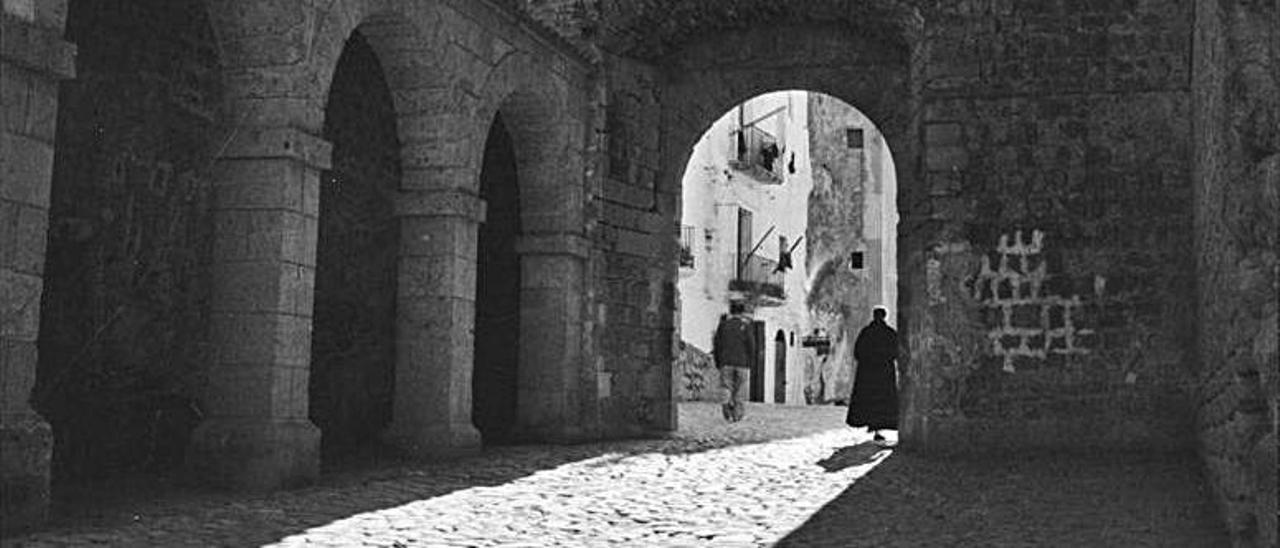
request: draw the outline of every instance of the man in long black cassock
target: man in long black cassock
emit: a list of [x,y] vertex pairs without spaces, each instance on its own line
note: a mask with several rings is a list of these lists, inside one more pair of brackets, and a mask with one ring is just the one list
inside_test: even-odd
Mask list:
[[875,433],[875,441],[882,444],[886,443],[885,430],[898,430],[898,406],[896,360],[898,356],[898,343],[896,331],[885,323],[886,311],[878,306],[873,312],[873,321],[861,330],[855,342],[854,353],[857,365],[846,423],[853,427],[866,427]]

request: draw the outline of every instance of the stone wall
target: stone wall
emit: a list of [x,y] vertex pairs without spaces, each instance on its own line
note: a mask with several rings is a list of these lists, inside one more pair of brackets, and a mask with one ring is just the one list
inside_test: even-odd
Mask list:
[[[828,354],[812,354],[816,375],[805,378],[811,402],[847,401],[852,391],[853,374],[856,366],[852,354],[852,346],[861,328],[871,321],[873,306],[887,304],[894,310],[897,303],[880,303],[879,283],[889,283],[880,259],[883,255],[867,224],[873,223],[868,206],[878,182],[872,179],[881,175],[872,168],[872,155],[883,153],[883,142],[873,124],[849,105],[829,96],[810,94],[810,153],[814,183],[808,205],[809,217],[807,267],[811,273],[808,302],[812,325],[820,328],[829,335],[832,345]],[[848,128],[862,128],[863,143],[855,150],[849,145]],[[851,253],[863,252],[865,265],[856,270],[851,267]]]
[[41,298],[55,144],[59,82],[74,76],[75,47],[62,39],[66,6],[5,1],[0,16],[0,84],[4,99],[0,103],[0,456],[0,535],[36,526],[46,517],[50,495],[50,463],[53,441],[51,425],[31,407],[30,394],[36,380]]
[[1262,2],[1211,1],[1198,3],[1194,65],[1195,113],[1196,246],[1198,263],[1199,373],[1197,424],[1201,452],[1221,512],[1238,546],[1275,546],[1277,542],[1277,369],[1280,358],[1277,354],[1277,251],[1277,214],[1280,210],[1280,5]]
[[725,390],[721,387],[719,373],[710,354],[689,343],[679,340],[674,365],[676,401],[696,401],[725,402]]
[[675,279],[677,267],[675,231],[679,221],[678,185],[661,189],[656,181],[658,169],[667,163],[658,156],[658,129],[652,125],[659,112],[657,75],[649,66],[612,56],[605,61],[602,104],[605,139],[603,181],[596,203],[599,218],[593,240],[597,250],[598,324],[597,362],[602,394],[601,409],[606,423],[619,426],[618,434],[674,429],[675,423],[670,365],[673,357]]
[[1189,73],[1190,9],[1184,2],[1066,5],[999,2],[974,3],[943,3],[926,13],[925,105],[922,114],[928,216],[906,219],[903,269],[922,290],[904,315],[923,324],[909,336],[915,376],[928,388],[908,411],[908,421],[929,425],[926,446],[942,449],[969,449],[996,435],[1004,446],[1160,448],[1187,446],[1194,361],[1192,207]]

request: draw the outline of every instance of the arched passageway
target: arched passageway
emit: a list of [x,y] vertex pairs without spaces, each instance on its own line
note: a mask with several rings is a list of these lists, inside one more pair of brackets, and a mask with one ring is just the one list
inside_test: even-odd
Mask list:
[[187,440],[198,419],[197,396],[202,370],[208,359],[209,256],[212,230],[209,207],[210,171],[217,146],[221,143],[219,61],[204,4],[199,0],[112,2],[79,0],[69,2],[65,38],[77,46],[76,79],[63,82],[59,92],[56,139],[42,296],[37,383],[32,395],[33,406],[54,426],[53,474],[55,482],[84,480],[140,471],[171,471],[181,464]]
[[393,214],[393,199],[399,183],[401,169],[394,108],[381,63],[359,29],[351,34],[337,63],[325,112],[323,137],[332,144],[332,168],[321,174],[313,325],[311,341],[311,373],[309,378],[310,418],[322,430],[322,451],[327,457],[348,452],[372,440],[391,420],[395,351],[396,268],[399,245],[399,222]]
[[521,262],[516,247],[521,231],[517,166],[512,139],[499,113],[488,131],[480,174],[480,197],[486,202],[486,217],[479,229],[477,260],[472,419],[486,444],[499,443],[509,440],[516,422],[518,406],[518,370],[521,346]]
[[728,110],[707,128],[693,146],[681,183],[678,291],[678,315],[682,354],[674,361],[684,369],[673,372],[681,399],[715,399],[723,396],[718,389],[702,390],[693,385],[716,376],[695,354],[712,351],[711,334],[731,303],[743,303],[752,319],[756,353],[745,366],[750,370],[746,397],[749,401],[828,403],[849,400],[855,365],[851,347],[858,330],[868,322],[875,305],[897,310],[897,178],[887,141],[870,118],[843,100],[816,91],[790,90],[755,95]]

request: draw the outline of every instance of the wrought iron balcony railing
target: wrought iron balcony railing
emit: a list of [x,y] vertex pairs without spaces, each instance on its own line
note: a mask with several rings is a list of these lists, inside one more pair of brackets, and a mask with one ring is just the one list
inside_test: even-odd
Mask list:
[[729,282],[729,290],[739,291],[759,297],[771,297],[775,299],[785,299],[784,280],[784,272],[777,270],[778,262],[755,255],[751,255],[740,266],[736,277]]

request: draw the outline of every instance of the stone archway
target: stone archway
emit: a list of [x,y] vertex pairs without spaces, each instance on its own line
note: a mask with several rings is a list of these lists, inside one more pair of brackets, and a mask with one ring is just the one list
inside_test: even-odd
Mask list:
[[518,389],[521,333],[521,261],[515,247],[521,232],[518,170],[512,138],[499,113],[494,119],[485,142],[484,158],[481,166],[479,195],[486,203],[486,218],[479,228],[477,257],[474,370],[472,378],[473,420],[487,445],[510,440],[517,420],[519,397]]
[[391,419],[395,349],[396,268],[399,247],[399,224],[393,214],[395,195],[400,182],[400,149],[393,101],[378,57],[359,29],[351,34],[338,61],[325,110],[323,137],[333,145],[331,169],[321,173],[309,390],[310,418],[322,431],[322,452],[328,457],[350,452],[374,439]]
[[72,482],[134,472],[170,472],[181,466],[188,438],[199,419],[199,382],[208,359],[209,275],[205,269],[211,249],[211,167],[219,146],[225,139],[217,43],[202,0],[116,3],[72,1],[68,6],[65,38],[77,46],[76,79],[64,82],[58,97],[57,148],[54,152],[43,297],[40,301],[39,370],[32,403],[54,425],[53,479]]
[[[718,116],[744,100],[773,90],[804,89],[829,95],[857,108],[874,123],[893,152],[898,198],[904,223],[910,223],[923,190],[911,182],[919,179],[918,134],[915,120],[920,107],[919,94],[912,72],[917,51],[910,44],[913,28],[901,29],[896,38],[855,33],[849,26],[832,23],[802,27],[782,26],[723,31],[670,52],[658,62],[662,86],[660,156],[679,160],[665,163],[656,176],[655,192],[656,206],[665,219],[679,216],[681,171],[670,166],[681,166],[692,150],[692,146]],[[907,410],[903,436],[908,438],[922,426],[911,422],[913,411],[927,394],[912,391],[912,364],[904,360],[904,406]],[[908,320],[918,311],[910,308],[912,283],[920,281],[905,275],[899,279],[899,296],[903,303],[901,329],[909,332],[912,326]],[[899,245],[899,268],[908,273],[911,245]],[[676,280],[675,256],[670,254],[669,280]],[[902,232],[900,237],[922,238],[923,232]]]
[[[423,150],[434,150],[430,136],[442,117],[431,106],[442,102],[437,93],[446,80],[436,66],[419,63],[444,47],[439,37],[421,31],[414,21],[430,20],[430,15],[377,10],[361,0],[344,0],[300,9],[280,3],[255,3],[252,9],[219,10],[218,34],[236,55],[227,60],[229,117],[237,123],[218,162],[215,189],[211,340],[214,353],[205,390],[206,417],[193,436],[188,466],[201,481],[248,489],[269,489],[308,481],[318,473],[320,432],[309,419],[310,354],[321,176],[331,167],[331,145],[323,139],[324,108],[343,47],[357,25],[386,71],[395,114],[402,175],[390,216],[398,217],[401,234],[396,283],[395,386],[391,437],[411,450],[431,445],[433,421],[450,422],[450,387],[460,384],[447,375],[434,376],[429,363],[451,355],[438,349],[447,346],[452,333],[405,320],[414,316],[438,323],[439,315],[421,315],[421,300],[430,300],[419,263],[438,263],[420,255],[424,244],[440,243],[421,238],[416,213],[446,210],[458,200],[404,194],[404,188],[420,189],[424,181]],[[264,13],[299,23],[290,29],[308,30],[281,34],[260,24]],[[440,6],[418,6],[427,12]]]
[[516,373],[514,439],[556,441],[587,439],[597,427],[593,414],[582,412],[592,396],[582,381],[585,363],[583,349],[584,284],[588,244],[584,233],[583,186],[578,178],[585,170],[580,154],[585,132],[585,113],[571,110],[569,105],[581,105],[579,93],[548,77],[531,58],[518,54],[500,64],[488,77],[483,110],[501,123],[509,135],[514,164],[514,177],[518,184],[518,232],[513,251],[518,257],[518,351]]

